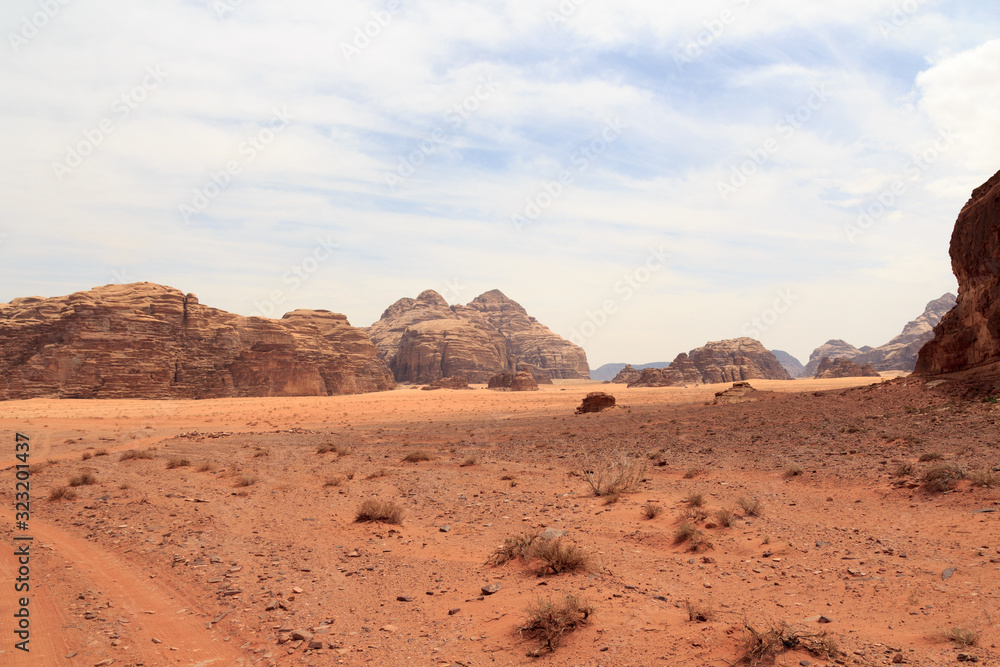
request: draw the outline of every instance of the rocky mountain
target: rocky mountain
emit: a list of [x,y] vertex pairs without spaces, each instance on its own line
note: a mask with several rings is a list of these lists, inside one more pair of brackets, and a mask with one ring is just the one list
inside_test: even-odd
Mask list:
[[873,369],[870,363],[862,366],[849,359],[824,357],[819,364],[815,377],[819,379],[856,377],[880,377],[879,373]]
[[652,363],[642,364],[608,363],[590,371],[591,379],[599,381],[609,381],[618,382],[613,379],[627,367],[631,367],[638,372],[646,368],[665,368],[669,366],[669,362],[654,362]]
[[280,320],[241,316],[201,305],[196,296],[150,282],[108,286],[55,298],[22,297],[0,306],[0,400],[42,397],[89,398],[209,398],[255,396],[291,396],[347,394],[393,389],[395,382],[364,331],[351,326],[345,316],[322,310],[298,310],[287,314]]
[[497,373],[529,371],[540,383],[550,379],[589,378],[589,369],[584,350],[558,336],[531,316],[518,304],[497,290],[484,293],[465,306],[451,306],[435,291],[427,290],[414,299],[404,297],[388,308],[379,320],[366,329],[379,353],[399,382],[429,383],[444,377],[460,375],[475,383],[484,383]]
[[814,377],[821,361],[824,357],[853,359],[863,352],[845,341],[838,339],[832,339],[814,350],[810,355],[809,359],[800,377]]
[[919,350],[934,337],[933,329],[955,305],[956,297],[949,292],[939,298],[929,302],[920,316],[905,325],[901,333],[885,344],[874,348],[867,346],[858,349],[842,340],[831,340],[813,351],[809,361],[800,377],[815,377],[821,358],[825,357],[849,359],[862,366],[869,364],[877,371],[900,371],[911,372],[915,367]]
[[688,353],[680,353],[666,370],[648,368],[641,371],[638,379],[628,386],[677,386],[702,383],[709,384],[742,381],[752,379],[773,379],[790,380],[791,378],[772,352],[768,351],[760,342],[750,338],[742,338],[711,342]]
[[782,366],[788,373],[790,377],[794,378],[798,377],[804,372],[805,368],[798,359],[787,352],[779,350],[772,350],[772,352]]
[[924,376],[948,375],[974,381],[988,391],[994,391],[1000,383],[1000,171],[975,191],[959,215],[950,241],[950,253],[953,271],[959,283],[959,293],[956,305],[935,327],[933,339],[920,350],[915,372]]

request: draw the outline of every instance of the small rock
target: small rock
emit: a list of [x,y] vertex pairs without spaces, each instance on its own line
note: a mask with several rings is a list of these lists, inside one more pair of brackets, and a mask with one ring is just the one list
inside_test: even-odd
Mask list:
[[313,640],[308,643],[307,648],[311,650],[323,649],[323,642],[321,641]]
[[300,594],[304,592],[304,589],[303,589],[299,587],[292,587],[292,592],[296,594]]
[[450,525],[444,525],[439,528],[439,531],[443,533],[447,533],[451,531],[451,529]]
[[454,615],[459,613],[460,612],[460,608],[453,608],[448,610],[448,614],[450,615]]
[[967,662],[978,663],[979,661],[978,657],[972,654],[963,653],[959,653],[956,659],[960,662]]
[[817,621],[819,623],[825,624],[834,622],[834,619],[824,615],[821,615]]
[[495,582],[485,585],[481,589],[484,595],[492,595],[501,590],[502,586],[499,582]]
[[291,634],[291,639],[295,641],[302,641],[307,642],[312,640],[314,636],[312,632],[304,629],[294,630]]
[[155,637],[152,637],[151,639],[152,643],[156,644],[160,644],[163,643],[162,640],[159,639]]
[[379,629],[380,630],[391,634],[395,633],[397,629],[395,626],[391,625],[386,625]]
[[114,664],[114,658],[107,658],[109,659],[102,660],[96,663],[94,663],[94,667],[104,667]]
[[942,579],[947,579],[953,576],[956,570],[953,566],[944,570],[941,575]]
[[396,600],[400,602],[412,602],[413,598],[410,596],[397,596]]
[[893,664],[899,664],[903,663],[904,659],[902,654],[901,653],[897,653],[893,658],[892,660]]

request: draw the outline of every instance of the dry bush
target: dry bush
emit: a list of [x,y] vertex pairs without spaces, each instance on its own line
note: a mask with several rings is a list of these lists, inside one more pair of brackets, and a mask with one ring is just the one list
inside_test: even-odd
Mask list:
[[[383,467],[369,474],[366,478],[370,480],[388,476],[392,473],[387,469],[388,468]],[[348,479],[351,479],[351,475],[354,474],[349,472]]]
[[486,562],[487,565],[496,566],[502,566],[513,560],[519,559],[524,560],[530,560],[534,543],[540,537],[534,533],[523,533],[516,535],[507,537],[502,545],[496,549]]
[[985,488],[991,488],[1000,485],[1000,474],[996,473],[989,469],[983,469],[971,473],[970,478],[974,486]]
[[347,479],[349,481],[354,479],[356,475],[356,471],[348,471],[345,475]]
[[685,502],[692,507],[702,507],[704,504],[704,496],[700,493],[696,493],[692,492],[685,498]]
[[758,499],[754,498],[741,497],[737,499],[737,503],[743,512],[745,516],[756,517],[762,513],[763,508],[762,504]]
[[611,505],[616,503],[620,501],[622,497],[620,492],[616,491],[603,496],[604,500],[603,505]]
[[257,447],[254,452],[252,456],[254,458],[258,458],[265,457],[269,456],[269,452],[261,448]]
[[783,473],[784,478],[789,478],[803,474],[804,469],[800,464],[794,463],[787,466]]
[[109,454],[108,453],[107,449],[102,448],[94,452],[94,456],[97,457],[106,456]]
[[332,451],[334,446],[331,444],[322,444],[317,446],[316,453],[320,455],[328,453]]
[[914,466],[910,463],[902,463],[894,470],[893,475],[896,477],[904,477],[912,475],[914,471]]
[[675,544],[680,544],[688,541],[701,533],[696,526],[689,522],[684,522],[674,531],[674,540]]
[[210,471],[214,469],[214,464],[211,462],[206,460],[199,465],[197,469],[200,472],[206,472]]
[[513,476],[508,474],[509,475],[504,475],[500,477],[501,482],[502,481],[511,481],[515,479]]
[[69,480],[68,485],[71,487],[76,487],[88,485],[93,485],[98,483],[96,476],[90,472],[82,472]]
[[325,479],[323,486],[326,487],[337,487],[342,485],[344,481],[344,477],[339,475]]
[[93,457],[92,456],[91,452],[83,452],[81,456],[81,460],[88,460]]
[[573,543],[565,543],[561,537],[552,540],[539,538],[531,549],[531,555],[541,560],[546,564],[543,570],[550,569],[555,574],[589,569],[590,561],[589,555],[581,548]]
[[528,608],[524,624],[518,627],[516,631],[520,637],[528,636],[541,642],[540,646],[530,654],[536,656],[546,650],[555,651],[565,635],[586,624],[594,608],[588,603],[572,595],[568,595],[560,601],[540,600]]
[[683,519],[696,523],[705,521],[709,515],[707,509],[700,507],[687,507],[680,517]]
[[76,492],[66,486],[52,488],[48,496],[48,501],[65,500],[73,500],[77,498]]
[[933,466],[924,473],[921,479],[922,487],[927,491],[933,493],[939,493],[951,490],[956,486],[958,482],[965,477],[965,473],[961,468],[954,464],[948,464]]
[[153,454],[148,450],[128,450],[121,453],[119,457],[119,461],[123,461],[143,459],[150,459],[154,458]]
[[583,473],[586,480],[595,496],[604,496],[619,495],[637,490],[640,484],[644,481],[647,468],[646,462],[640,459],[631,458],[623,452],[615,450],[610,452],[601,460],[597,461],[592,465],[587,452],[583,453],[585,467]]
[[181,467],[185,467],[190,465],[190,461],[188,459],[179,457],[173,457],[167,462],[166,467],[168,469],[175,469]]
[[941,460],[945,457],[939,452],[927,452],[920,455],[918,462],[928,462]]
[[468,455],[460,465],[463,467],[475,466],[478,462],[478,457],[474,455]]
[[727,528],[732,527],[735,521],[735,516],[732,510],[724,508],[715,511],[713,514],[714,518],[719,525]]
[[249,474],[245,474],[239,476],[236,481],[236,487],[247,487],[251,486],[255,484],[257,480],[255,476]]
[[400,524],[403,516],[403,509],[394,502],[390,501],[384,501],[373,499],[367,499],[360,504],[355,517],[355,522],[374,522],[394,524]]
[[663,507],[659,505],[652,503],[646,503],[642,508],[642,512],[645,517],[650,520],[654,519],[660,515],[663,511]]
[[692,479],[704,473],[704,469],[697,467],[692,467],[687,469],[683,476],[686,479]]
[[437,457],[433,454],[425,450],[416,450],[407,454],[403,459],[404,462],[414,463],[435,460]]
[[344,444],[325,443],[317,446],[317,454],[324,454],[332,452],[336,454],[340,457],[346,456],[350,454],[350,448]]
[[979,635],[974,631],[961,627],[952,627],[944,632],[944,637],[948,640],[953,642],[960,647],[966,647],[976,645],[979,639]]
[[745,622],[744,627],[747,633],[743,654],[732,664],[753,667],[773,665],[778,654],[791,650],[804,650],[818,657],[832,659],[841,654],[835,641],[825,633],[806,633],[798,631],[785,623],[760,631]]
[[685,600],[685,609],[688,615],[689,621],[706,622],[713,620],[715,616],[714,612],[708,604],[698,603],[693,603],[689,600]]

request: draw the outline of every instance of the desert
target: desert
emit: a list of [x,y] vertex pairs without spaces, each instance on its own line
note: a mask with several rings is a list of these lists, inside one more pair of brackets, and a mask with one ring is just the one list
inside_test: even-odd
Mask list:
[[[31,431],[35,591],[34,623],[59,630],[40,635],[29,662],[4,647],[4,664],[159,665],[402,664],[733,665],[745,648],[748,631],[787,627],[802,636],[829,639],[830,653],[818,655],[802,647],[778,650],[776,665],[945,665],[961,659],[997,665],[1000,541],[1000,489],[965,478],[941,493],[921,481],[937,464],[959,465],[982,481],[997,480],[996,402],[962,400],[919,379],[842,378],[829,380],[753,381],[756,401],[713,405],[714,395],[730,386],[635,388],[577,380],[557,380],[530,393],[474,390],[394,391],[348,396],[179,400],[24,400],[4,403],[3,432]],[[508,537],[566,530],[563,540],[585,552],[588,564],[580,570],[547,574],[538,559],[486,565]],[[549,653],[536,638],[516,634],[533,603],[575,595],[593,607],[591,616]],[[585,475],[610,454],[644,466],[643,480],[613,503],[593,493]],[[401,523],[358,523],[354,517],[366,500],[394,502],[402,511]],[[598,413],[573,414],[583,397],[592,389],[614,393],[618,406]],[[977,635],[968,649],[945,637],[957,627]],[[17,566],[10,550],[3,551],[3,576],[10,579]],[[697,540],[678,541],[679,529],[693,524]],[[46,500],[58,488],[74,491],[75,499]],[[90,475],[94,482],[69,487],[73,478]],[[12,618],[4,615],[2,633],[12,633]]]

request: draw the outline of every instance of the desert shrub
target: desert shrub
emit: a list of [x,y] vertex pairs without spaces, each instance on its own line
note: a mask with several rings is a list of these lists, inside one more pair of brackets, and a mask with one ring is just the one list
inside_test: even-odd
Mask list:
[[166,468],[169,469],[175,469],[181,467],[185,467],[190,465],[190,461],[188,459],[179,457],[174,457],[167,461]]
[[255,450],[252,456],[254,458],[260,458],[270,456],[268,451],[258,447]]
[[789,478],[803,474],[804,470],[802,466],[796,463],[794,463],[787,466],[784,471],[783,475],[785,478]]
[[735,521],[735,516],[732,510],[725,508],[717,510],[713,513],[713,517],[720,526],[728,528],[728,527],[732,527]]
[[692,507],[702,507],[704,504],[704,496],[700,493],[696,493],[692,492],[685,498],[685,502]]
[[974,486],[986,488],[991,488],[1000,485],[1000,474],[996,473],[989,469],[984,469],[972,472],[970,478]]
[[507,474],[500,477],[501,482],[502,481],[511,481],[515,479],[512,475]]
[[532,553],[532,549],[536,540],[540,537],[534,533],[522,533],[514,536],[507,537],[502,545],[496,549],[486,562],[487,565],[497,566],[501,566],[513,560],[519,559],[524,560],[530,560]]
[[516,631],[520,637],[526,636],[540,641],[540,645],[532,654],[537,655],[546,650],[552,652],[558,647],[565,635],[586,624],[593,611],[593,607],[588,603],[572,595],[568,595],[560,601],[540,600],[528,608],[524,624],[518,627]]
[[699,603],[694,603],[689,600],[685,600],[685,610],[688,615],[689,621],[706,622],[713,620],[715,615],[713,610],[707,604]]
[[109,454],[107,450],[107,449],[102,448],[95,451],[94,454],[95,457],[107,456]]
[[478,458],[474,455],[468,455],[460,465],[463,467],[475,466],[478,462]]
[[566,572],[585,570],[589,568],[589,556],[582,548],[571,542],[564,542],[562,537],[554,539],[547,539],[539,538],[534,544],[531,551],[532,555],[543,561],[546,569],[550,569],[555,574]]
[[744,628],[747,633],[743,652],[733,665],[745,665],[749,667],[757,667],[775,664],[775,660],[779,653],[792,650],[804,650],[818,657],[830,659],[840,655],[836,642],[825,633],[806,633],[798,631],[783,623],[761,631],[745,622]]
[[746,516],[755,517],[760,516],[763,509],[762,503],[758,499],[754,498],[740,497],[737,501],[737,503]]
[[692,479],[704,473],[704,469],[697,467],[692,467],[687,469],[683,476],[686,479]]
[[681,516],[682,519],[695,523],[705,521],[709,515],[708,511],[703,507],[693,507],[689,506],[684,511]]
[[979,639],[979,635],[974,631],[961,627],[952,627],[944,632],[944,637],[948,640],[953,642],[960,647],[966,647],[975,645]]
[[402,508],[392,501],[384,501],[373,499],[367,499],[360,504],[355,517],[355,522],[359,523],[368,522],[374,522],[394,524],[400,524],[403,516],[403,512]]
[[257,480],[254,475],[247,474],[243,474],[238,477],[236,481],[236,487],[247,487],[251,486],[255,484]]
[[688,541],[700,533],[697,527],[692,523],[688,522],[684,522],[674,531],[674,540],[675,544],[680,544]]
[[59,486],[50,490],[48,497],[48,501],[65,500],[73,500],[77,498],[75,491],[66,486]]
[[608,453],[604,458],[591,464],[588,455],[584,451],[584,477],[595,496],[606,496],[619,495],[637,490],[639,486],[645,479],[646,468],[646,462],[640,459],[631,458],[624,453],[616,450]]
[[419,462],[431,461],[436,459],[435,455],[425,450],[416,450],[407,454],[403,459],[404,462],[416,463]]
[[650,520],[654,519],[660,515],[663,511],[663,507],[659,505],[652,503],[646,503],[642,508],[642,512],[645,517]]
[[92,456],[91,452],[83,452],[81,456],[81,460],[88,460],[93,457]]
[[332,444],[322,444],[317,446],[316,453],[319,455],[325,454],[330,452],[334,449]]
[[356,474],[354,471],[348,471],[345,475],[347,480],[352,480],[355,478]]
[[939,452],[926,452],[921,454],[919,458],[919,462],[929,462],[941,460],[945,457]]
[[346,456],[350,454],[350,449],[348,446],[341,444],[329,443],[325,443],[317,446],[317,454],[335,453],[340,457]]
[[[365,478],[370,480],[388,476],[391,474],[387,468],[383,467],[372,472]],[[350,475],[354,473],[349,473],[348,479],[352,479]]]
[[921,479],[922,487],[927,491],[933,493],[941,493],[953,489],[961,479],[965,477],[964,470],[953,464],[941,464],[930,468],[923,475]]
[[148,450],[128,450],[121,453],[119,457],[119,461],[123,461],[145,459],[153,459],[153,454]]
[[82,472],[69,480],[68,485],[71,487],[76,487],[97,484],[98,480],[94,474],[90,472]]
[[206,472],[210,471],[214,469],[214,464],[207,460],[200,463],[197,469],[200,472]]
[[894,470],[893,475],[896,477],[904,477],[912,475],[914,471],[914,466],[910,463],[902,463]]
[[343,476],[338,475],[325,479],[323,486],[326,487],[337,487],[343,484],[344,480]]

